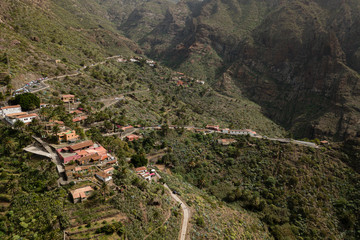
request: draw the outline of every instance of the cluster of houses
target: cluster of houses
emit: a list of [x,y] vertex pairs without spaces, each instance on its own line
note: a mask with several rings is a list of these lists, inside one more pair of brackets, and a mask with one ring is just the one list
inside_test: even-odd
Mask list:
[[[136,63],[141,61],[139,60],[143,60],[142,59],[141,57],[134,57],[129,59],[129,60],[125,58],[120,57],[120,58],[117,59],[117,62],[121,63],[125,63],[129,61],[129,62]],[[146,60],[146,64],[147,64],[151,67],[155,67],[156,63],[155,61],[151,60]]]
[[257,134],[256,132],[250,129],[235,130],[227,128],[222,129],[218,126],[220,125],[207,125],[205,129],[197,129],[194,131],[206,134],[208,133],[217,132],[225,134],[234,135],[243,135],[256,136]]
[[[171,79],[171,81],[175,82],[177,86],[188,86],[188,82],[194,82],[194,78],[193,77],[189,77],[184,74],[185,73],[179,72],[174,72],[173,75],[174,75]],[[203,85],[205,84],[205,81],[199,80],[195,80],[195,83]]]
[[142,167],[135,168],[135,173],[142,177],[144,179],[148,181],[151,181],[152,178],[156,176],[155,170],[153,168],[150,173],[148,171],[146,167],[144,166]]
[[12,125],[17,121],[20,121],[26,124],[30,123],[33,119],[38,118],[38,115],[34,113],[23,112],[20,105],[15,105],[13,106],[9,106],[1,107],[0,110],[0,115],[8,122]]
[[113,179],[111,176],[114,170],[113,165],[117,164],[116,158],[109,154],[107,150],[99,144],[94,142],[90,140],[86,140],[78,143],[69,145],[56,149],[56,151],[63,164],[65,165],[65,173],[67,177],[68,181],[87,177],[91,177],[96,176],[100,181],[107,182]]

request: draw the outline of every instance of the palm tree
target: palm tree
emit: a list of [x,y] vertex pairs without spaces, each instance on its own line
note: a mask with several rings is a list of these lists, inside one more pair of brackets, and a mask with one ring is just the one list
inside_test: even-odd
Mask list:
[[14,123],[13,127],[18,130],[23,130],[25,126],[25,123],[22,121],[18,120]]
[[100,190],[102,194],[104,199],[103,198],[104,203],[106,199],[106,194],[108,191],[108,184],[107,186],[106,182],[103,182],[100,188]]
[[59,133],[60,129],[58,125],[59,124],[57,124],[53,126],[52,131],[54,135],[57,135]]
[[4,140],[4,143],[5,151],[10,154],[14,152],[18,144],[13,138],[8,138]]

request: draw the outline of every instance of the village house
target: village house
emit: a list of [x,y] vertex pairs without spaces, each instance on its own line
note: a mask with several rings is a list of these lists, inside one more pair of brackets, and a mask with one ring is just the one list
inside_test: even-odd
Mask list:
[[134,128],[134,127],[130,125],[129,126],[125,126],[120,128],[121,131],[125,132],[129,132],[135,129]]
[[49,104],[41,103],[40,104],[40,109],[43,108],[47,107],[48,105]]
[[136,175],[137,174],[139,175],[146,180],[150,181],[151,180],[151,176],[146,167],[138,167],[140,168],[135,168]]
[[219,125],[208,125],[207,124],[206,129],[208,129],[216,131],[220,131],[220,129]]
[[146,180],[149,181],[151,180],[151,176],[149,172],[145,172],[147,173],[141,173],[140,176]]
[[325,140],[323,140],[319,142],[321,143],[319,144],[325,145],[329,145],[329,142]]
[[21,107],[20,105],[12,105],[14,106],[9,106],[1,107],[0,110],[0,116],[4,117],[9,114],[19,113],[22,112]]
[[78,109],[68,112],[71,114],[78,115],[82,115],[83,113],[84,112]]
[[75,130],[69,130],[67,131],[58,133],[57,135],[58,137],[58,141],[61,142],[65,142],[77,140],[79,137],[79,135],[77,135]]
[[201,133],[207,135],[205,134],[211,133],[211,130],[207,129],[195,129],[196,134],[197,133]]
[[83,165],[94,164],[100,161],[101,160],[101,156],[97,153],[92,153],[94,154],[89,154],[82,157],[78,159],[76,159],[77,164],[79,165]]
[[100,180],[104,182],[108,182],[108,181],[112,180],[112,176],[109,174],[103,171],[100,171],[96,173],[95,176]]
[[86,115],[82,116],[79,116],[72,119],[73,122],[81,122],[87,119],[89,117]]
[[91,186],[87,186],[85,187],[84,187],[70,191],[71,196],[74,203],[83,202],[81,201],[87,200],[88,197],[92,195],[91,194],[94,190]]
[[135,168],[135,172],[138,174],[144,173],[147,172],[147,168],[144,166],[142,167]]
[[131,135],[126,136],[126,139],[131,142],[134,141],[138,140],[142,137],[134,134],[129,134]]
[[115,167],[109,167],[103,170],[103,171],[108,174],[112,175],[115,169],[113,168]]
[[29,114],[26,112],[21,112],[19,113],[7,114],[5,118],[12,126],[16,121],[21,121],[26,124],[30,123],[33,119],[38,118],[38,115],[34,113],[30,114]]
[[76,161],[80,165],[84,165],[98,163],[107,160],[114,160],[114,157],[111,156],[104,147],[97,143],[92,142],[91,140],[87,140],[79,143],[60,148],[56,150],[60,158],[64,164],[66,164],[72,161]]
[[65,131],[66,129],[65,124],[64,126],[64,122],[55,120],[49,120],[49,122],[42,122],[42,124],[44,127],[44,129],[48,135],[49,134],[52,133],[53,127],[57,125],[58,126],[60,131]]
[[63,95],[62,94],[61,99],[64,103],[74,103],[75,101],[75,96],[73,95]]
[[238,142],[234,139],[218,139],[218,144],[225,146],[228,145]]
[[80,177],[88,177],[92,175],[92,166],[78,166],[74,164],[72,165],[66,165],[65,168],[65,174],[67,178],[68,181],[70,181],[74,179],[78,179]]
[[179,80],[177,82],[177,86],[184,86],[185,83],[183,81]]

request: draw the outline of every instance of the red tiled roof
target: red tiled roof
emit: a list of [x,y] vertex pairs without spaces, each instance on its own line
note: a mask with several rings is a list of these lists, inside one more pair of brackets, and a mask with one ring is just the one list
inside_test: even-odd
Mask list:
[[112,167],[109,167],[109,168],[102,170],[106,173],[107,173],[111,171],[112,171],[116,170]]
[[84,120],[88,118],[88,116],[78,116],[80,117],[73,118],[72,121],[74,122],[78,122]]
[[35,113],[31,113],[33,114],[25,114],[17,116],[15,116],[13,117],[18,119],[21,118],[33,117],[37,117],[39,116]]
[[20,108],[22,106],[18,105],[12,105],[14,106],[9,106],[1,107],[1,110],[6,109],[16,108]]
[[126,126],[121,128],[123,130],[127,130],[128,129],[135,128],[133,126],[129,125],[130,126]]
[[65,167],[65,171],[67,171],[72,170],[76,168],[76,165],[68,165],[66,166]]
[[90,154],[85,156],[78,159],[76,160],[79,162],[87,161],[88,160],[92,160],[96,161],[101,159],[100,155],[96,153],[94,154]]
[[63,95],[60,97],[70,97],[68,98],[72,97],[75,97],[75,95]]
[[49,120],[50,123],[56,123],[60,125],[64,125],[64,122],[63,121],[53,120]]
[[90,140],[86,140],[88,141],[84,141],[80,143],[75,144],[68,146],[71,150],[75,151],[83,148],[92,146],[94,143]]
[[81,188],[70,191],[71,195],[72,195],[73,199],[80,198],[85,198],[86,196],[85,192],[94,191],[94,189],[92,187],[88,186]]
[[79,114],[84,113],[82,111],[78,110],[73,110],[75,111],[70,111],[70,114],[74,113]]
[[96,176],[97,175],[103,178],[103,179],[107,179],[106,178],[111,176],[111,175],[103,171],[98,171],[100,172],[96,172]]
[[27,115],[29,113],[25,112],[19,112],[17,113],[8,114],[5,116],[10,117],[15,117],[23,115]]
[[116,163],[116,160],[112,160],[112,161],[107,162],[107,164],[111,164]]
[[223,143],[234,143],[237,141],[234,139],[218,139]]
[[147,171],[147,168],[145,166],[141,167],[135,168],[135,172],[146,171]]

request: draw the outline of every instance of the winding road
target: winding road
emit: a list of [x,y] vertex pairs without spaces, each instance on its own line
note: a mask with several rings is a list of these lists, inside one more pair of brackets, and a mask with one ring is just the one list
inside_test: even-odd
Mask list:
[[[188,225],[190,218],[190,210],[188,206],[177,196],[179,195],[174,194],[165,182],[164,186],[169,192],[171,196],[176,202],[180,203],[183,213],[183,215],[180,233],[179,234],[179,240],[185,240],[186,238]],[[159,179],[161,178],[161,177],[157,172],[156,174]]]

